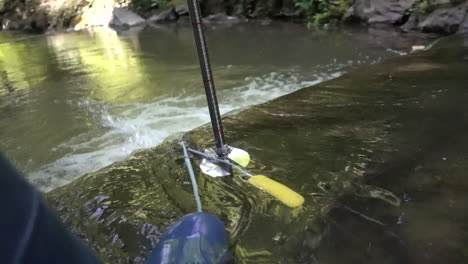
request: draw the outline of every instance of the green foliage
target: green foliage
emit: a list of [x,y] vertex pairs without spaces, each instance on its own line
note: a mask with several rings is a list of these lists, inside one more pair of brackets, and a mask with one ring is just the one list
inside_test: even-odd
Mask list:
[[86,0],[87,4],[88,7],[92,7],[94,3],[95,0]]
[[352,0],[295,0],[295,6],[300,10],[316,25],[322,25],[329,22],[334,19],[340,20],[346,10],[352,2]]
[[417,0],[412,6],[409,10],[409,13],[414,13],[422,15],[430,13],[435,10],[435,5],[433,0]]

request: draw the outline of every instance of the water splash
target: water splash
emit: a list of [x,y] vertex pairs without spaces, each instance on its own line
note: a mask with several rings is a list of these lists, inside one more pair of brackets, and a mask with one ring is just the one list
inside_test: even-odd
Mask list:
[[[79,176],[99,169],[126,158],[134,151],[155,146],[159,144],[170,135],[179,132],[188,131],[209,122],[209,114],[206,108],[205,98],[203,94],[187,96],[182,96],[170,98],[156,98],[152,103],[138,103],[110,105],[99,101],[85,100],[68,102],[88,110],[99,126],[95,129],[79,135],[51,150],[67,153],[62,157],[32,172],[28,176],[35,184],[45,191],[61,186],[75,179]],[[260,77],[249,77],[245,79],[245,84],[229,89],[219,91],[220,105],[220,112],[224,114],[236,109],[265,102],[281,96],[341,75],[341,72],[317,75],[307,80],[295,73],[281,73],[274,72]]]

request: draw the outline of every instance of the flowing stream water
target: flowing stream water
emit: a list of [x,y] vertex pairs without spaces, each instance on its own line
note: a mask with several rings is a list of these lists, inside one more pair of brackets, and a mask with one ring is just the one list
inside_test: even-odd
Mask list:
[[[225,120],[226,127],[236,125],[228,137],[241,144],[255,157],[253,166],[306,196],[305,206],[297,211],[285,209],[263,193],[250,191],[249,186],[218,181],[208,177],[199,177],[204,206],[230,224],[241,248],[248,252],[239,257],[249,263],[467,263],[467,218],[466,172],[468,163],[467,138],[468,111],[465,78],[468,54],[468,38],[457,37],[442,41],[429,51],[398,58],[407,53],[411,46],[431,42],[376,29],[329,32],[310,31],[299,25],[273,23],[270,27],[252,24],[208,28],[207,35],[222,114],[291,94],[279,100],[249,109]],[[109,29],[37,36],[0,32],[0,150],[41,190],[48,191],[68,183],[82,175],[126,158],[134,151],[155,146],[171,135],[193,129],[210,122],[191,30],[187,26],[173,25],[120,35]],[[114,206],[106,207],[109,221],[140,209],[151,216],[153,212],[141,204],[158,211],[154,219],[164,219],[151,224],[155,229],[171,216],[188,212],[193,200],[190,184],[184,184],[186,172],[171,153],[166,156],[156,152],[133,162],[145,165],[145,158],[159,156],[167,167],[157,174],[153,168],[129,178],[124,168],[116,167],[101,178],[95,175],[89,182],[100,185],[101,189],[84,184],[69,185],[55,190],[57,210],[66,215],[70,225],[93,237],[112,238],[92,245],[143,257],[137,236],[128,225],[121,229],[120,222],[107,225],[88,219],[86,213],[93,213],[97,194],[105,193]],[[204,144],[210,140],[209,127],[188,134]],[[375,199],[376,190],[401,200],[399,207],[385,199]],[[339,76],[358,68],[355,72],[336,80],[290,94],[295,91]],[[113,235],[121,235],[122,246],[110,245]],[[158,187],[149,199],[146,195],[146,185]],[[70,186],[81,194],[69,199],[68,191]],[[149,173],[161,182],[144,183]],[[132,196],[127,195],[135,183],[142,183]],[[160,178],[168,168],[172,168],[170,179]],[[147,162],[148,168],[159,166],[158,162]],[[319,217],[322,208],[327,212],[324,219]],[[353,193],[342,193],[352,185]],[[386,60],[383,64],[367,67]]]
[[[209,121],[191,29],[182,25],[158,28],[150,28],[136,34],[120,35],[109,29],[39,36],[28,36],[10,33],[0,34],[0,134],[0,149],[35,185],[46,191],[67,183],[85,173],[94,171],[129,156],[133,151],[158,145],[171,134],[192,129]],[[271,26],[247,25],[232,27],[210,28],[207,32],[220,105],[222,113],[264,102],[314,84],[333,78],[362,65],[373,64],[405,52],[411,42],[400,36],[395,45],[379,37],[362,32],[351,34],[340,32],[314,32],[297,25],[280,24]]]

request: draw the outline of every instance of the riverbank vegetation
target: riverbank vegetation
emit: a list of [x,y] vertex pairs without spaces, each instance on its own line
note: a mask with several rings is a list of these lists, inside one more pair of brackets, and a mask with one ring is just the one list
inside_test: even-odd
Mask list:
[[341,20],[343,16],[346,11],[352,4],[352,0],[295,0],[295,7],[299,9],[308,19],[311,22],[316,25],[321,25],[332,22],[337,22]]
[[[440,2],[425,0],[376,1],[371,0],[200,0],[202,13],[205,17],[214,15],[217,23],[229,23],[253,20],[269,21],[274,20],[292,21],[311,25],[322,26],[346,23],[352,23],[370,26],[374,25],[396,27],[406,32],[416,31],[429,33],[448,34],[459,32],[468,32],[468,0],[446,1]],[[112,18],[112,8],[121,7],[129,9],[146,19],[154,15],[162,15],[149,22],[164,23],[171,23],[178,22],[180,17],[187,16],[187,10],[185,6],[185,0],[70,0],[66,1],[50,0],[0,0],[0,25],[2,30],[18,30],[41,33],[47,31],[58,31],[70,28],[79,29],[96,26],[107,26]],[[188,21],[185,17],[182,21]]]

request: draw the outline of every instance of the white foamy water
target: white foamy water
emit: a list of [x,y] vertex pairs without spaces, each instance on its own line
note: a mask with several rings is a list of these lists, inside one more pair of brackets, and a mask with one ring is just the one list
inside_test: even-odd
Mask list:
[[[117,161],[125,159],[133,152],[137,150],[156,146],[171,134],[190,130],[209,122],[209,115],[204,94],[195,96],[170,98],[156,98],[152,103],[139,103],[112,105],[108,105],[102,102],[85,100],[70,103],[75,104],[89,111],[99,125],[98,131],[94,130],[81,134],[58,146],[52,150],[66,155],[28,174],[30,179],[43,190],[47,191],[65,184],[86,173],[98,170]],[[341,72],[320,75],[305,81],[295,74],[274,73],[259,77],[247,77],[243,85],[219,92],[220,110],[222,114],[244,107],[262,103],[311,85],[340,76]]]

